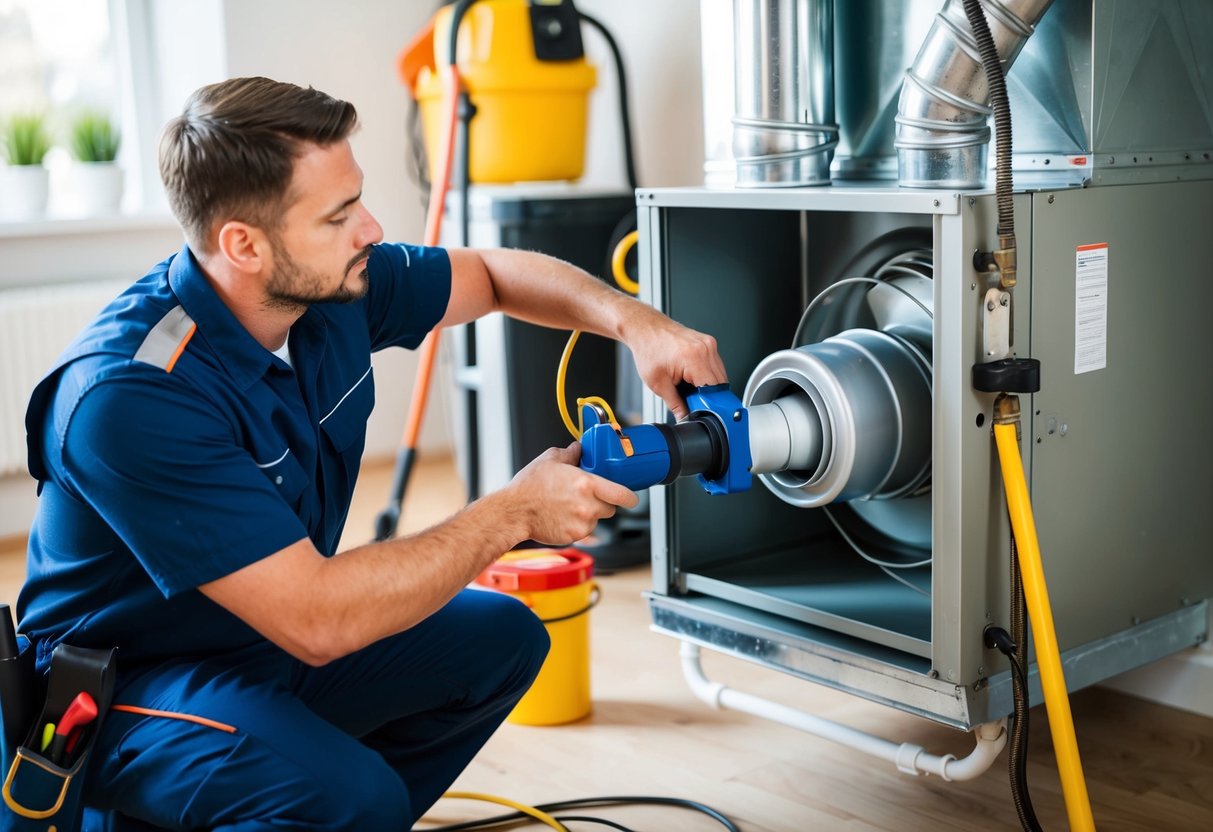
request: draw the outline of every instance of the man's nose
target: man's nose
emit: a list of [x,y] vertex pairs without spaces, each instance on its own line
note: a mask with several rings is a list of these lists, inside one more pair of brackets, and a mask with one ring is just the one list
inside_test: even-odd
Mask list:
[[382,227],[369,210],[363,209],[364,214],[359,232],[359,237],[356,243],[360,248],[383,241],[383,231]]

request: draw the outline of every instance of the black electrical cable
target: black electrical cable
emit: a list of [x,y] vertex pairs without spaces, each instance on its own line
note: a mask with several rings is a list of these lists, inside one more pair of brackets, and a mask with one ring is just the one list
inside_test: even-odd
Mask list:
[[986,17],[979,0],[964,0],[963,7],[976,40],[990,93],[990,101],[994,111],[996,138],[996,196],[998,211],[998,221],[997,232],[1000,237],[1014,235],[1011,159],[1012,147],[1012,126],[1010,109],[1002,63],[988,25]]
[[1028,635],[1026,597],[1018,557],[1017,544],[1012,534],[1010,544],[1011,599],[1011,624],[1012,652],[1008,655],[1015,674],[1018,670],[1018,678],[1013,680],[1014,715],[1013,730],[1009,744],[1009,769],[1013,787],[1012,798],[1022,827],[1033,832],[1041,830],[1030,796],[1027,779],[1027,765],[1029,722],[1029,691],[1027,675],[1028,661],[1027,657]]
[[635,832],[635,830],[611,820],[589,816],[553,816],[555,820],[564,823],[570,821],[592,823],[610,827],[625,832]]
[[1021,826],[1026,832],[1043,832],[1034,810],[1028,789],[1027,780],[1028,683],[1025,662],[1019,658],[1023,642],[1016,642],[1006,630],[995,626],[988,626],[984,634],[984,639],[987,646],[995,647],[1007,657],[1012,669],[1014,711],[1008,751],[1008,764],[1013,800]]
[[[739,828],[723,814],[701,803],[687,799],[647,796],[608,796],[564,801],[536,805],[532,808],[548,813],[576,808],[590,808],[625,805],[662,805],[690,809],[706,815],[719,823],[729,832],[740,832]],[[531,819],[522,812],[512,812],[507,814],[432,828],[427,832],[462,832],[462,830],[478,830]]]
[[638,188],[638,180],[636,172],[628,98],[628,86],[623,58],[615,39],[603,24],[595,18],[579,10],[578,11],[579,18],[597,29],[604,38],[612,54],[618,82],[620,115],[624,145],[626,173],[629,188],[634,191]]

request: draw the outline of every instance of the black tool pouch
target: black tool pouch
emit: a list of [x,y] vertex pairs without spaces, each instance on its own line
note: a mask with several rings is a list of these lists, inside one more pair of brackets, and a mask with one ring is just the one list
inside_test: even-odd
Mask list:
[[[44,702],[35,719],[27,724],[23,740],[16,746],[5,739],[3,767],[5,777],[0,793],[0,830],[75,832],[79,827],[82,814],[81,794],[85,769],[102,722],[111,703],[116,666],[114,650],[86,649],[60,644],[53,653]],[[69,753],[56,763],[42,752],[43,733],[47,724],[60,718],[77,695],[86,691],[97,704],[97,717],[86,725]],[[30,688],[37,688],[31,666],[27,677]],[[19,658],[25,658],[32,650],[26,649]]]

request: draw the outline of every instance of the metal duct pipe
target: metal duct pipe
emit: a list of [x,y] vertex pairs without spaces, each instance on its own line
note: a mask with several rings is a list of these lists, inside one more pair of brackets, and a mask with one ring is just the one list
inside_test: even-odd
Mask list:
[[[989,92],[976,40],[968,23],[962,0],[945,0],[912,66],[905,74],[896,121],[896,146],[901,187],[943,188],[971,188],[984,186],[987,167]],[[981,0],[995,43],[1006,72],[1053,0]]]
[[733,147],[738,187],[760,187],[828,184],[830,163],[838,140],[838,128],[834,121],[833,36],[833,3],[829,0],[734,0],[735,106]]

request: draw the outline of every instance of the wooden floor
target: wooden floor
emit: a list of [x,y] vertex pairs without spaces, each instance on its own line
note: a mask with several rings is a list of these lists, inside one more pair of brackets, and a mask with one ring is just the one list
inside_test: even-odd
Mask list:
[[[603,795],[651,795],[680,797],[703,802],[728,815],[745,832],[972,830],[1017,830],[1008,784],[1005,750],[993,768],[973,783],[955,783],[900,774],[890,765],[795,730],[738,713],[714,711],[694,698],[681,677],[676,641],[649,631],[649,614],[640,593],[649,586],[647,570],[635,569],[600,578],[604,599],[591,615],[594,714],[579,723],[558,727],[503,726],[456,783],[456,789],[494,794],[531,804]],[[1213,721],[1098,688],[1076,693],[1071,706],[1099,830],[1213,830]],[[704,665],[709,677],[893,740],[917,743],[934,752],[969,753],[968,736],[922,719],[717,654],[705,654]],[[446,460],[423,462],[413,480],[403,523],[408,531],[430,524],[462,504],[462,490]],[[1046,831],[1068,829],[1043,709],[1033,709],[1029,780],[1038,815]],[[586,811],[641,830],[672,832],[721,829],[717,823],[683,809],[644,806]],[[390,468],[378,465],[365,471],[348,526],[346,545],[365,541],[388,489]],[[493,814],[498,810],[478,803],[444,799],[418,828]],[[20,552],[11,545],[0,554],[0,600],[13,601],[21,575]],[[570,822],[570,829],[601,829],[605,826]]]

